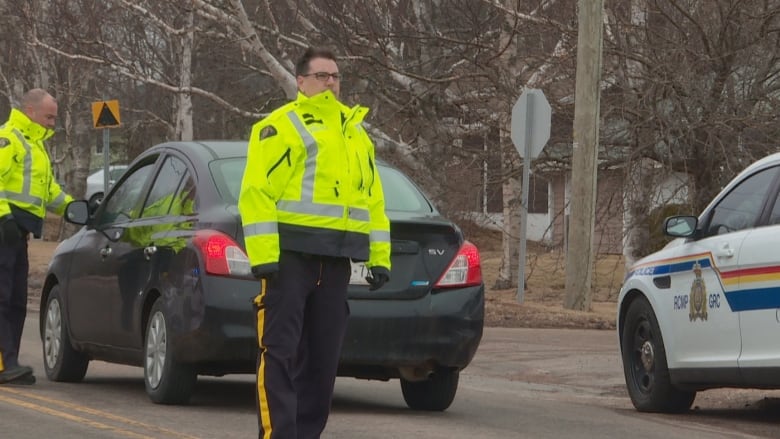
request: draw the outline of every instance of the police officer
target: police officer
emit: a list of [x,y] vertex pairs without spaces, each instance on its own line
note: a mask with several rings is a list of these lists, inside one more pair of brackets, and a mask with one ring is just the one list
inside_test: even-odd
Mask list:
[[372,275],[367,278],[371,290],[379,288],[390,279],[390,244],[389,221],[385,214],[383,192],[375,161],[374,147],[362,125],[368,109],[361,106],[349,107],[339,102],[340,76],[335,56],[329,50],[309,48],[296,65],[297,99],[281,107],[253,126],[248,151],[247,163],[238,204],[242,220],[246,247],[254,276],[261,280],[261,291],[255,299],[258,342],[257,394],[259,438],[318,438],[325,427],[329,413],[339,357],[349,312],[346,295],[351,273],[350,259],[364,262]]
[[57,101],[43,89],[32,89],[22,96],[20,109],[12,109],[8,121],[0,127],[0,383],[33,384],[35,380],[32,368],[18,364],[18,357],[23,327],[26,316],[28,264],[27,244],[29,233],[40,238],[46,209],[61,215],[72,198],[64,192],[54,178],[49,157],[43,143],[53,135],[57,111]]

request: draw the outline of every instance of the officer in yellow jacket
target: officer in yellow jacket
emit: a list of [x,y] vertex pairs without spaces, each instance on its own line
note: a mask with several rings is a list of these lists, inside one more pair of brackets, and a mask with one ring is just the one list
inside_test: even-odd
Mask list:
[[254,276],[261,280],[261,290],[256,299],[258,344],[257,394],[259,438],[318,438],[325,427],[329,413],[339,357],[348,315],[347,290],[351,273],[350,259],[365,262],[371,274],[367,279],[371,290],[379,288],[390,279],[390,240],[389,221],[384,210],[384,198],[375,160],[374,146],[361,124],[369,109],[359,106],[350,108],[339,102],[339,70],[334,56],[329,50],[309,48],[296,65],[298,99],[281,107],[254,125],[249,143],[247,163],[238,204],[242,220],[246,247]]
[[0,127],[0,383],[31,384],[36,381],[31,367],[19,365],[18,358],[23,327],[26,316],[28,264],[27,244],[29,233],[40,238],[46,209],[61,215],[72,198],[64,192],[54,178],[49,157],[43,143],[53,135],[57,111],[57,101],[43,89],[33,89],[23,95],[19,109],[12,109],[8,121]]

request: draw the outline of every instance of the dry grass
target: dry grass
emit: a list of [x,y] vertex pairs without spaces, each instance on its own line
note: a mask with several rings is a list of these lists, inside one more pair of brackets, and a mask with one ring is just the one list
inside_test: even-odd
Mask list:
[[592,279],[591,310],[586,312],[568,310],[563,308],[565,292],[565,264],[566,254],[559,249],[550,250],[529,242],[525,272],[527,283],[522,304],[518,300],[517,289],[496,289],[495,286],[501,262],[501,238],[499,233],[482,231],[469,237],[481,250],[483,275],[486,287],[486,324],[491,326],[592,328],[613,329],[615,325],[616,301],[624,275],[624,262],[621,255],[601,255],[597,258]]

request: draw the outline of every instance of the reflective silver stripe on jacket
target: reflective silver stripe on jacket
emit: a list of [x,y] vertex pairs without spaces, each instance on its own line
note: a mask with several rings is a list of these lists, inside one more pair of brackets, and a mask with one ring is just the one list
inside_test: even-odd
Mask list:
[[7,199],[17,201],[40,206],[43,205],[43,199],[36,197],[32,197],[31,192],[32,164],[32,148],[21,133],[17,129],[13,129],[13,132],[22,144],[26,151],[24,162],[22,189],[20,193],[11,192],[5,191],[5,198]]
[[390,243],[391,241],[391,237],[389,232],[385,231],[371,231],[370,234],[370,242],[385,242]]
[[[277,209],[292,213],[308,214],[336,218],[342,218],[344,213],[344,206],[318,203],[313,202],[317,154],[319,153],[316,141],[307,130],[299,117],[294,111],[289,111],[288,116],[296,129],[304,144],[307,151],[307,155],[301,191],[301,201],[282,200],[277,203]],[[348,218],[355,220],[369,222],[369,213],[367,209],[353,208],[349,208]]]
[[349,207],[349,218],[353,220],[368,222],[370,218],[368,209],[354,208],[356,207]]
[[276,222],[268,221],[270,222],[261,222],[249,224],[244,226],[243,230],[245,238],[252,236],[278,234],[278,226]]
[[316,165],[316,160],[318,153],[318,149],[316,141],[306,129],[303,123],[294,111],[289,111],[288,116],[298,132],[307,150],[307,156],[302,184],[301,198],[301,202],[308,202],[308,204],[313,204],[313,194]]
[[61,191],[59,195],[51,202],[48,204],[47,209],[54,211],[64,204],[66,199],[64,191]]

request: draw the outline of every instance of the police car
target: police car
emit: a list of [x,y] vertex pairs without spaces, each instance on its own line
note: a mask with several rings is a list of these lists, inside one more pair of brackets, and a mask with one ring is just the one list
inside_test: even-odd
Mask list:
[[744,170],[721,191],[699,216],[678,216],[667,218],[664,225],[664,233],[676,238],[663,249],[642,259],[628,271],[618,299],[618,331],[626,384],[633,404],[640,411],[673,413],[686,411],[691,407],[697,391],[716,387],[780,388],[780,199],[780,152],[759,160]]

